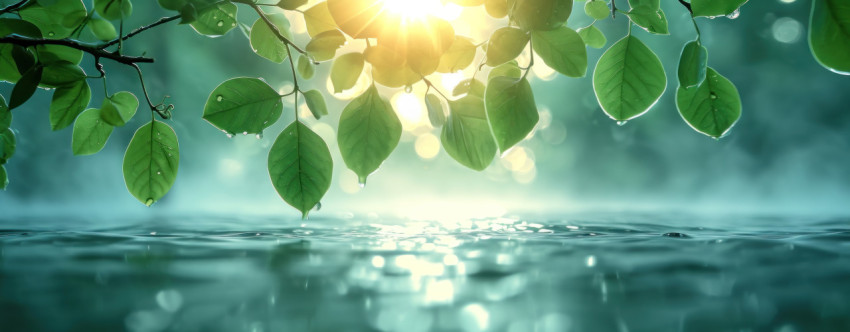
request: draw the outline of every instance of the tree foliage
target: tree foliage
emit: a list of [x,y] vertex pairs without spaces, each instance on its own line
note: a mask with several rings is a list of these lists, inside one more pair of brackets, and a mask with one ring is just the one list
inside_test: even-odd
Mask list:
[[[136,35],[176,20],[202,35],[219,38],[237,27],[248,35],[248,45],[259,57],[291,67],[293,90],[281,92],[260,78],[236,77],[221,83],[209,95],[201,117],[228,135],[239,133],[260,135],[281,118],[285,97],[303,98],[313,117],[340,116],[337,141],[345,165],[357,174],[362,185],[384,162],[398,145],[402,129],[398,115],[381,90],[427,85],[424,101],[432,127],[440,128],[442,148],[457,162],[473,170],[485,170],[496,157],[522,141],[535,129],[539,116],[528,74],[538,60],[566,77],[584,77],[592,65],[592,84],[600,107],[612,120],[624,122],[648,112],[667,90],[667,75],[657,54],[631,32],[635,27],[660,36],[672,33],[659,0],[620,1],[588,0],[579,6],[594,22],[574,30],[565,24],[573,14],[573,0],[450,0],[463,7],[484,7],[482,12],[503,23],[486,41],[458,35],[450,22],[433,16],[405,17],[386,9],[384,0],[325,0],[308,6],[308,0],[259,1],[255,0],[157,0],[158,5],[172,14],[130,31],[123,22],[134,14],[132,0],[55,1],[21,0],[0,8],[0,79],[14,85],[8,97],[0,96],[0,165],[7,163],[16,151],[16,136],[11,127],[13,110],[21,108],[39,88],[54,90],[49,112],[51,130],[73,127],[72,153],[85,156],[101,151],[115,128],[126,125],[138,112],[140,99],[126,90],[109,94],[101,61],[113,61],[137,71],[143,92],[142,109],[150,110],[151,120],[138,129],[126,149],[123,168],[127,188],[134,197],[149,206],[166,195],[177,177],[179,161],[177,133],[163,120],[170,120],[174,105],[153,103],[148,95],[140,64],[154,62],[149,56],[126,54],[122,46]],[[741,99],[734,84],[709,66],[708,50],[701,43],[696,17],[736,16],[747,0],[680,0],[681,8],[693,18],[695,39],[684,44],[677,70],[676,106],[685,122],[699,132],[716,139],[726,135],[742,114]],[[268,165],[271,183],[284,200],[307,216],[329,189],[334,166],[327,143],[296,117],[277,137],[269,152]],[[844,74],[850,73],[850,4],[840,0],[813,0],[808,43],[816,60],[830,70]],[[318,66],[328,66],[333,93],[350,89],[365,75],[372,80],[369,88],[341,110],[329,110],[320,90],[302,91],[298,81],[312,79]],[[629,34],[610,45],[596,64],[589,64],[586,47],[603,48],[609,40],[595,25],[596,21],[617,18],[629,27]],[[475,74],[464,79],[453,91],[442,92],[429,81],[429,74],[457,72],[475,65]],[[310,41],[305,45],[295,45],[287,13],[303,16]],[[340,47],[354,40],[365,41],[361,50],[339,54]],[[240,9],[259,16],[250,26],[239,21]],[[90,82],[103,79],[104,96],[93,96]],[[0,166],[0,189],[8,184],[7,170]],[[84,52],[92,56],[94,63],[82,63]],[[530,61],[520,64],[518,58],[525,53]],[[478,72],[490,66],[486,78]],[[80,36],[87,30],[90,41]]]

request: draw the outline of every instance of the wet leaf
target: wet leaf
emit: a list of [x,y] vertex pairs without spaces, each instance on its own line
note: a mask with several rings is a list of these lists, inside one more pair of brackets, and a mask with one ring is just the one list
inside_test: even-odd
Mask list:
[[330,77],[334,88],[334,93],[338,93],[351,88],[355,85],[363,70],[364,64],[364,58],[362,54],[354,52],[355,53],[348,53],[340,56],[335,60],[331,69]]
[[493,138],[486,116],[484,102],[481,98],[472,95],[453,101],[449,101],[450,114],[441,132],[441,142],[444,149],[450,156],[461,164],[471,169],[479,171],[486,169],[495,157],[497,146]]
[[328,110],[324,98],[321,93],[317,90],[310,90],[303,93],[305,100],[306,105],[313,115],[317,120],[324,116],[328,115]]
[[299,121],[295,121],[282,132],[275,141],[270,150],[268,158],[268,168],[272,183],[281,198],[289,204],[302,212],[302,216],[306,218],[308,214],[319,202],[330,187],[333,170],[333,161],[326,143],[315,133]]
[[338,137],[339,148],[346,166],[358,175],[360,183],[365,183],[367,176],[376,171],[398,145],[402,130],[401,123],[388,100],[380,96],[377,88],[373,85],[367,91],[350,102],[343,111],[339,122]]
[[138,99],[130,92],[123,91],[114,94],[103,100],[100,114],[104,122],[113,126],[123,126],[135,115],[139,105]]
[[123,172],[126,185],[130,193],[143,204],[149,206],[162,198],[171,188],[176,178],[179,164],[179,148],[177,136],[171,127],[164,123],[154,120],[137,129],[126,150],[123,162]]
[[525,32],[519,29],[510,27],[505,27],[495,30],[489,40],[486,54],[487,58],[486,63],[489,66],[494,67],[514,59],[522,53],[530,39],[529,35]]
[[313,77],[315,73],[315,69],[313,64],[310,59],[302,54],[299,57],[297,61],[297,69],[299,74],[303,79],[308,80]]
[[52,130],[56,131],[70,126],[81,112],[88,106],[91,98],[91,91],[88,83],[83,79],[72,84],[60,87],[54,92],[50,106],[50,112],[49,116]]
[[236,17],[237,13],[237,8],[235,4],[227,1],[223,1],[204,8],[198,11],[198,16],[190,25],[200,34],[213,37],[223,36],[236,26],[237,21]]
[[[264,58],[277,63],[281,63],[287,58],[287,54],[286,44],[277,37],[277,36],[263,19],[259,18],[254,23],[250,31],[250,43],[254,52]],[[290,25],[284,14],[266,14],[268,18],[283,36],[291,40]]]
[[526,79],[518,80],[510,77],[500,76],[489,80],[485,93],[485,107],[488,121],[499,150],[503,153],[525,138],[537,124],[539,116],[531,87]]
[[554,30],[546,31],[536,31],[532,33],[532,45],[534,50],[547,65],[563,75],[571,77],[584,77],[587,69],[587,57],[586,48],[583,40],[578,33],[567,27],[561,27]]
[[598,62],[593,75],[593,87],[600,105],[609,117],[618,121],[625,121],[639,116],[649,110],[658,100],[666,89],[666,76],[662,65],[656,54],[637,38],[630,35],[620,40],[613,45],[603,54]]
[[704,81],[706,76],[707,60],[707,49],[697,41],[691,41],[684,46],[680,58],[678,68],[678,73],[679,85],[687,88],[695,86]]
[[282,112],[283,107],[280,95],[265,82],[259,79],[242,77],[228,80],[216,87],[209,97],[204,108],[203,118],[219,129],[229,133],[245,133],[258,134],[278,120]]
[[697,131],[715,138],[721,137],[740,119],[742,109],[740,96],[734,84],[711,68],[707,68],[706,80],[698,86],[689,88],[679,87],[676,96],[676,101],[680,114],[687,123]]
[[81,113],[74,123],[72,138],[72,150],[74,155],[89,155],[94,154],[102,150],[113,131],[113,127],[101,119],[101,110],[92,108],[86,110]]
[[628,12],[626,14],[632,22],[650,33],[665,35],[669,34],[668,23],[664,12],[660,9],[656,9],[645,5],[643,5],[633,8]]
[[723,16],[732,14],[749,0],[691,0],[691,7],[695,17],[703,16],[708,17]]
[[845,75],[850,75],[850,2],[842,0],[813,0],[810,22],[809,41],[810,48],[814,56],[821,65],[834,72]]

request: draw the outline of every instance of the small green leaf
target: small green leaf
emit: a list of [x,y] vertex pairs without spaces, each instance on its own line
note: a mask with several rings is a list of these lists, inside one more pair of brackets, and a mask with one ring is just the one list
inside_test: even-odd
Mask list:
[[295,10],[299,7],[304,5],[309,1],[305,0],[280,0],[277,4],[277,6],[283,9],[288,10]]
[[123,162],[123,172],[126,185],[132,195],[145,205],[150,206],[164,196],[171,188],[176,178],[179,164],[179,148],[177,136],[172,128],[165,123],[153,120],[138,129],[131,140],[126,150]]
[[[283,62],[287,57],[287,52],[285,43],[281,41],[266,23],[261,18],[256,20],[251,29],[250,36],[250,40],[251,46],[254,52],[262,57],[274,62],[279,63]],[[291,40],[290,25],[284,14],[268,14],[267,16],[281,34]]]
[[526,79],[519,80],[509,77],[499,76],[489,80],[485,93],[485,107],[488,121],[499,150],[503,153],[528,136],[539,120],[539,116],[531,87]]
[[590,17],[594,19],[599,20],[607,18],[610,13],[610,10],[607,3],[604,1],[595,0],[591,1],[587,1],[584,7],[585,13]]
[[114,26],[111,22],[101,18],[94,17],[89,21],[88,26],[92,33],[95,37],[102,41],[109,41],[114,39],[118,37],[118,34]]
[[14,132],[9,128],[0,131],[0,150],[0,164],[5,164],[10,158],[14,156],[16,149],[16,138]]
[[459,96],[465,94],[476,96],[483,99],[485,90],[485,85],[479,80],[469,78],[471,79],[465,79],[462,81],[453,89],[452,94],[454,96]]
[[0,38],[12,34],[18,34],[18,35],[36,38],[42,38],[41,32],[37,26],[30,22],[25,20],[14,18],[0,18]]
[[355,85],[363,70],[364,64],[364,58],[362,54],[354,52],[355,53],[349,53],[339,56],[333,63],[331,70],[330,76],[334,89],[334,93],[338,93],[351,88]]
[[367,91],[353,100],[344,108],[339,122],[338,135],[338,143],[345,165],[358,175],[360,184],[365,184],[367,176],[375,171],[398,145],[402,130],[401,123],[388,100],[380,96],[376,87],[372,85]]
[[101,109],[92,109],[86,110],[79,115],[74,124],[72,138],[72,150],[74,155],[89,155],[94,154],[102,150],[113,131],[113,127],[101,119]]
[[203,118],[219,129],[231,134],[236,133],[247,133],[258,134],[278,120],[282,112],[283,107],[280,95],[265,82],[259,79],[242,77],[228,80],[216,87],[209,97],[204,108]]
[[50,112],[49,116],[52,130],[56,131],[62,129],[71,125],[79,114],[88,106],[91,98],[91,91],[88,83],[84,80],[80,80],[75,83],[58,88],[54,93],[50,106]]
[[507,0],[484,0],[484,4],[486,12],[493,18],[504,18],[508,13],[508,4]]
[[697,85],[704,81],[706,76],[707,60],[707,49],[701,45],[699,41],[691,41],[685,45],[682,51],[678,67],[678,73],[679,85],[682,87],[689,88]]
[[522,76],[522,71],[519,67],[517,61],[513,60],[498,66],[492,69],[488,75],[488,81],[492,80],[495,77],[502,76],[509,77],[513,78],[517,80]]
[[626,13],[630,20],[645,30],[651,33],[665,35],[669,34],[668,23],[665,14],[661,9],[654,9],[646,5],[642,5],[632,9],[632,10]]
[[577,31],[587,46],[595,48],[602,48],[607,43],[607,39],[602,32],[598,28],[593,25],[583,28],[582,28]]
[[0,165],[0,190],[5,190],[8,186],[9,182],[7,172],[5,168],[5,166]]
[[487,48],[486,55],[486,65],[494,67],[514,59],[521,54],[528,43],[530,38],[528,34],[520,29],[509,27],[504,27],[495,31],[490,38]]
[[850,2],[843,0],[813,0],[810,20],[809,39],[809,46],[816,60],[824,67],[834,72],[845,75],[850,75]]
[[4,130],[10,127],[12,120],[12,114],[9,108],[6,103],[5,99],[0,94],[0,131]]
[[346,43],[346,37],[338,30],[329,30],[318,34],[314,37],[311,40],[306,46],[306,51],[317,61],[326,61],[334,58],[336,51]]
[[13,45],[11,54],[15,64],[19,73],[24,73],[28,71],[36,62],[35,57],[30,50],[24,47],[17,45]]
[[660,9],[660,0],[629,0],[628,2],[630,7],[633,8],[640,6],[647,6],[651,9],[656,10]]
[[26,102],[35,92],[42,78],[43,68],[40,66],[33,66],[32,68],[22,75],[21,79],[15,85],[11,93],[9,105],[9,110],[14,109]]
[[94,0],[94,5],[95,9],[100,16],[110,21],[129,18],[132,13],[133,7],[130,0]]
[[472,63],[476,54],[476,47],[471,40],[465,37],[456,36],[453,42],[449,48],[440,58],[436,71],[443,73],[453,73],[466,68]]
[[223,1],[207,7],[199,11],[197,18],[190,25],[199,33],[211,37],[215,37],[224,35],[236,26],[237,21],[236,17],[237,13],[237,9],[236,5],[228,1]]
[[323,1],[304,11],[303,14],[309,36],[313,37],[324,31],[336,30],[337,26],[329,11],[327,1]]
[[691,7],[693,12],[693,16],[697,17],[702,16],[709,17],[713,17],[731,15],[749,0],[691,0]]
[[493,138],[486,116],[484,102],[481,98],[472,95],[453,101],[449,101],[450,114],[446,123],[442,128],[441,137],[442,146],[450,156],[461,164],[474,170],[481,171],[487,168],[495,157],[497,150],[497,146]]
[[269,152],[268,161],[268,168],[272,183],[281,198],[289,204],[302,212],[302,217],[306,218],[310,210],[317,205],[330,187],[333,170],[333,161],[326,143],[315,133],[298,120],[290,125],[278,136]]
[[47,64],[44,68],[42,77],[40,83],[41,86],[51,88],[56,88],[67,85],[74,84],[79,81],[86,79],[86,75],[80,66],[66,61],[60,61]]
[[428,113],[429,121],[433,127],[438,128],[444,125],[446,121],[446,116],[444,112],[442,102],[438,96],[432,93],[428,93],[425,97],[425,102]]
[[303,93],[303,95],[305,98],[305,102],[309,109],[313,115],[317,120],[324,116],[328,115],[328,112],[326,104],[322,95],[318,90],[310,90]]
[[507,8],[512,8],[511,15],[514,21],[524,30],[553,30],[565,24],[570,16],[573,5],[573,0],[512,0],[508,2],[514,5]]
[[132,93],[124,91],[116,93],[109,97],[103,100],[100,113],[103,120],[108,124],[114,126],[124,126],[135,114],[139,105],[139,101]]
[[711,68],[708,68],[705,81],[698,86],[690,88],[679,87],[676,96],[677,106],[682,117],[695,130],[711,137],[718,138],[726,134],[740,117],[742,108],[739,94],[734,84]]
[[558,72],[566,76],[573,77],[584,77],[587,70],[587,57],[586,48],[583,40],[578,33],[567,27],[563,26],[554,30],[546,31],[538,31],[532,32],[532,45],[534,50],[547,65]]
[[609,117],[618,121],[626,121],[641,115],[650,109],[658,100],[666,89],[666,75],[661,62],[655,53],[636,37],[629,35],[614,44],[600,57],[593,74],[593,87],[600,105]]
[[315,69],[313,64],[311,60],[306,56],[305,57],[302,53],[299,57],[297,61],[297,69],[299,74],[303,79],[308,80],[312,78],[315,73]]

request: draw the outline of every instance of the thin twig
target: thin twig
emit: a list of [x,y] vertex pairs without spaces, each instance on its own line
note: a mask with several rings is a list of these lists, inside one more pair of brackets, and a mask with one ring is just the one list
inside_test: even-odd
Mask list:
[[308,53],[296,45],[290,40],[282,34],[278,28],[274,23],[270,21],[266,14],[258,5],[254,3],[249,0],[234,0],[231,2],[235,2],[245,4],[253,8],[257,12],[260,17],[275,35],[277,39],[281,41],[285,44],[290,46],[298,52],[305,55],[308,55]]
[[452,101],[435,86],[431,81],[424,77],[422,77],[423,83],[424,81],[429,88],[429,89],[433,89],[448,102],[448,101]]
[[174,16],[168,17],[164,17],[148,25],[140,27],[134,30],[123,37],[117,38],[104,44],[98,46],[98,48],[103,49],[113,45],[121,41],[126,40],[144,31],[155,27],[175,20],[181,18],[180,14]]
[[77,49],[90,54],[98,58],[106,58],[123,64],[130,65],[136,63],[154,63],[154,58],[135,56],[129,56],[107,51],[96,46],[69,39],[48,39],[34,38],[17,35],[12,35],[4,37],[0,37],[0,44],[12,44],[27,47],[41,45],[59,45]]

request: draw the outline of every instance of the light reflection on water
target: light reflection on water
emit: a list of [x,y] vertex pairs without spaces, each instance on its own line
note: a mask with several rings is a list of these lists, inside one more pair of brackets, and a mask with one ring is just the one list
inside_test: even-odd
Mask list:
[[341,219],[318,220],[303,224],[269,220],[175,218],[109,228],[65,221],[21,220],[0,222],[0,319],[4,331],[72,330],[189,331],[739,331],[790,331],[847,330],[850,326],[850,230],[845,219],[819,222],[764,219],[737,220],[735,230],[699,227],[695,220],[645,222],[637,217],[630,221],[610,219],[562,220],[498,218],[438,222]]

